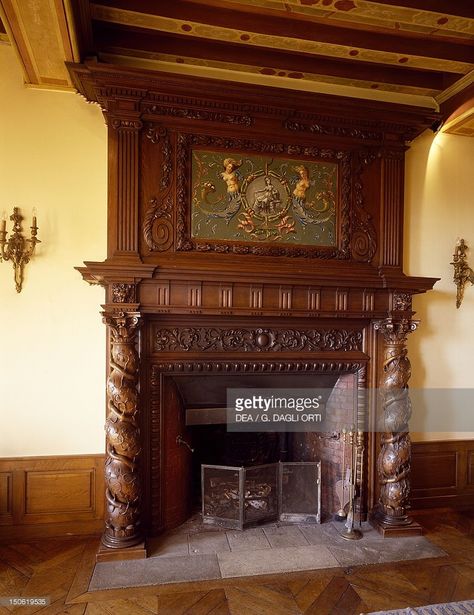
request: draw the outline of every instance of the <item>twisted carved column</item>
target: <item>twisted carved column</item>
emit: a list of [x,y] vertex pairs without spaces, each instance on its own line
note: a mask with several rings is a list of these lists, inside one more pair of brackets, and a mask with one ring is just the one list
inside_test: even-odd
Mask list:
[[140,323],[140,313],[118,309],[103,313],[103,322],[109,326],[111,351],[110,358],[110,372],[107,382],[107,393],[108,413],[106,421],[106,458],[105,469],[106,491],[106,509],[105,530],[101,542],[107,547],[118,549],[134,546],[143,540],[140,524],[140,489],[139,460],[141,447],[139,429],[136,418],[138,407],[138,375],[139,359],[136,347],[136,338]]
[[410,529],[419,534],[421,529],[406,515],[409,507],[411,459],[411,448],[408,424],[411,414],[411,404],[407,385],[411,375],[411,365],[407,356],[406,341],[408,333],[417,329],[418,322],[405,318],[394,319],[388,318],[373,325],[381,332],[384,340],[383,367],[380,396],[381,404],[379,415],[378,428],[383,430],[381,438],[381,448],[378,459],[377,466],[380,488],[379,504],[373,520],[381,533],[410,533]]

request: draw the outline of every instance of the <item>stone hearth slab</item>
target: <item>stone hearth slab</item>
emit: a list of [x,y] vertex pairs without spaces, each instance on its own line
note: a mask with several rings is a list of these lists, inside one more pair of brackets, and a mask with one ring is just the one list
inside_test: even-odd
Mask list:
[[309,544],[305,537],[297,526],[288,526],[274,527],[265,527],[264,530],[266,537],[273,549],[280,548],[300,547],[307,546]]
[[205,532],[201,534],[189,535],[189,550],[191,555],[195,555],[215,553],[230,551],[228,540],[225,532],[215,533]]
[[185,557],[181,556],[173,557],[154,557],[143,560],[133,560],[118,562],[97,563],[89,587],[90,591],[96,590],[151,585],[157,585],[171,583],[212,580],[222,578],[216,554],[201,555]]
[[148,555],[149,557],[184,556],[189,556],[189,548],[188,535],[181,533],[173,533],[163,537],[151,539],[147,545]]
[[262,528],[253,528],[245,531],[227,531],[227,537],[231,551],[245,551],[266,549],[270,549],[271,546]]
[[297,547],[277,548],[259,551],[257,556],[254,552],[241,552],[219,553],[217,557],[223,578],[240,577],[245,576],[299,571],[313,569],[338,567],[339,563],[326,547],[301,546]]
[[[96,565],[89,589],[94,590],[206,580],[338,567],[347,567],[446,556],[443,551],[423,537],[384,538],[368,524],[362,524],[363,538],[358,541],[345,541],[339,534],[345,528],[343,523],[326,523],[321,525],[302,525],[296,526],[269,524],[261,528],[252,528],[242,532],[226,530],[194,532],[195,526],[187,525],[188,532],[178,530],[149,542],[149,559],[120,562],[104,562]],[[192,553],[194,548],[200,553]]]

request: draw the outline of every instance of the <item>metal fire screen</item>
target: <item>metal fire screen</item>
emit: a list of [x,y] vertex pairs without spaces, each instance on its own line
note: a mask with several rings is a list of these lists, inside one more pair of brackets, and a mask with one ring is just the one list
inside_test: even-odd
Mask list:
[[321,462],[281,462],[248,467],[221,466],[203,464],[201,468],[202,514],[204,522],[217,524],[232,529],[243,529],[249,526],[278,519],[293,522],[320,523],[321,491]]

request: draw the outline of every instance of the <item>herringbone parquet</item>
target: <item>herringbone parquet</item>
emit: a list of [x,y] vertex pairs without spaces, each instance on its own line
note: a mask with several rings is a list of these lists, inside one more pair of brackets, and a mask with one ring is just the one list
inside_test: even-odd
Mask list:
[[426,536],[448,553],[448,557],[435,559],[299,573],[168,586],[136,588],[95,592],[87,591],[98,541],[92,538],[47,539],[29,543],[0,546],[0,596],[50,596],[51,604],[46,607],[0,607],[0,614],[9,613],[52,615],[67,613],[74,615],[150,615],[357,615],[371,611],[474,598],[474,512],[465,514],[445,510],[425,512],[418,517],[426,531]]

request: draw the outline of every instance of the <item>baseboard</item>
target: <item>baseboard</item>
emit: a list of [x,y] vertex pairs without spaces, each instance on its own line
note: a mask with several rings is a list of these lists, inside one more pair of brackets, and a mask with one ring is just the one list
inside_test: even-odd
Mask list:
[[0,459],[0,538],[2,542],[12,540],[59,536],[93,534],[100,533],[103,525],[104,509],[104,455],[75,455],[73,456],[61,456],[6,458]]
[[474,507],[474,440],[444,440],[446,441],[420,442],[412,442],[412,482],[411,503],[413,509],[436,508],[455,508]]

